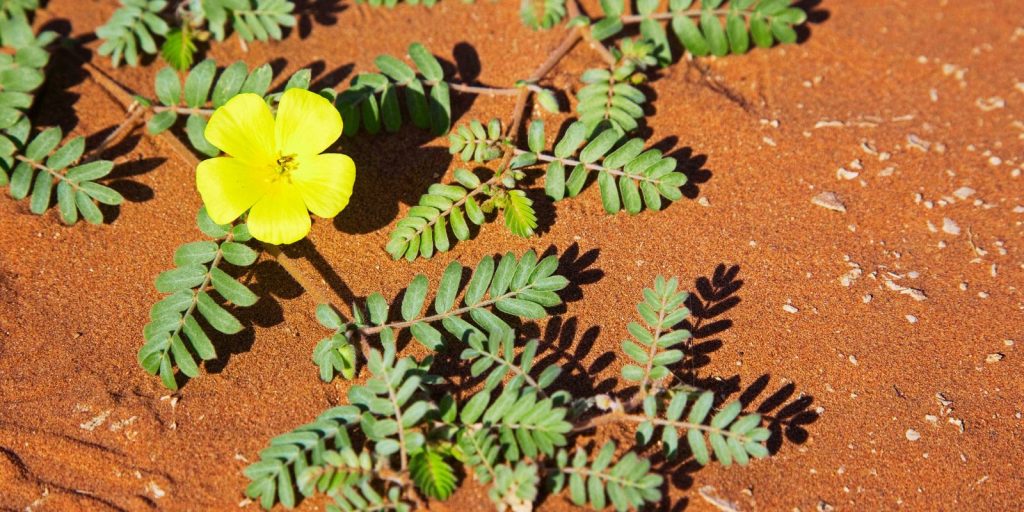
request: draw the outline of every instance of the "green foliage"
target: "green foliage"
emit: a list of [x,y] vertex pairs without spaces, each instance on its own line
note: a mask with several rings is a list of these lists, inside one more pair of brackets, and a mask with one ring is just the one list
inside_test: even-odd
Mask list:
[[295,26],[297,20],[293,13],[295,6],[291,0],[204,0],[200,2],[192,2],[193,17],[200,19],[205,18],[208,22],[208,28],[217,41],[223,41],[227,35],[226,28],[227,23],[230,19],[232,29],[245,41],[257,41],[279,40],[283,39],[283,28]]
[[527,26],[533,29],[550,29],[562,21],[566,14],[566,0],[521,0],[520,17],[523,23]]
[[346,379],[353,379],[356,369],[356,349],[349,339],[349,333],[343,331],[344,323],[340,316],[328,304],[320,304],[317,309],[317,320],[325,327],[335,331],[334,334],[319,341],[313,352],[313,362],[319,367],[321,379],[326,382],[333,380],[335,373],[339,373]]
[[691,334],[688,330],[676,327],[691,313],[684,303],[688,296],[687,292],[677,289],[678,283],[675,278],[667,280],[659,276],[652,287],[643,289],[644,301],[638,304],[637,309],[646,326],[634,321],[626,327],[635,340],[622,341],[622,350],[635,364],[625,365],[621,371],[623,378],[631,382],[639,382],[642,390],[652,381],[661,381],[670,375],[668,366],[677,363],[683,359],[684,351],[675,347],[691,338]]
[[[567,197],[575,197],[584,187],[591,172],[596,174],[603,205],[607,213],[615,213],[623,209],[632,214],[639,213],[645,206],[652,210],[662,209],[662,197],[672,202],[682,197],[681,187],[686,183],[686,175],[676,170],[677,164],[674,158],[664,157],[661,151],[656,149],[644,150],[643,140],[639,138],[625,140],[616,128],[600,128],[591,136],[586,136],[589,130],[584,122],[578,121],[570,125],[563,136],[553,148],[553,155],[538,154],[536,159],[548,162],[545,189],[549,197],[557,201]],[[573,169],[567,178],[565,173],[568,168]]]
[[643,104],[647,101],[644,93],[629,82],[635,71],[635,64],[628,62],[613,69],[589,69],[580,78],[586,85],[577,92],[577,103],[576,108],[581,120],[587,128],[587,132],[591,133],[602,124],[608,124],[623,133],[635,130],[638,126],[637,120],[644,117]]
[[457,483],[457,479],[451,464],[438,452],[431,450],[424,450],[413,456],[410,461],[410,471],[417,488],[426,496],[433,499],[446,500],[455,490]]
[[258,500],[265,509],[270,509],[277,501],[290,508],[296,504],[296,483],[302,496],[308,496],[318,492],[337,492],[341,486],[351,487],[365,482],[369,476],[365,459],[361,454],[352,460],[355,452],[347,430],[359,424],[360,411],[355,406],[347,405],[329,409],[312,422],[301,426],[290,432],[271,439],[268,447],[260,452],[260,460],[247,467],[242,473],[251,480],[245,491],[246,496]]
[[377,455],[384,456],[400,454],[403,467],[407,464],[408,454],[419,452],[424,449],[426,438],[418,428],[432,410],[431,403],[416,396],[420,390],[421,385],[432,378],[419,368],[417,362],[412,357],[396,358],[395,342],[385,337],[382,341],[384,348],[383,352],[373,349],[367,355],[367,366],[372,377],[363,385],[355,385],[350,388],[348,394],[349,401],[361,410],[360,427]]
[[[272,99],[277,95],[266,95],[273,79],[273,72],[268,63],[250,70],[243,61],[237,61],[219,72],[213,60],[207,58],[186,74],[183,83],[177,72],[168,66],[157,72],[155,81],[156,101],[160,104],[152,107],[154,114],[147,123],[149,133],[156,135],[172,127],[182,115],[186,117],[185,132],[191,145],[202,154],[212,157],[219,155],[221,151],[206,140],[204,133],[211,111],[207,107],[218,108],[239,93],[253,93]],[[303,75],[301,70],[292,77]]]
[[[537,225],[531,200],[521,191],[513,188],[524,175],[520,172],[498,172],[485,181],[469,170],[459,168],[454,173],[455,183],[431,185],[427,191],[396,225],[390,236],[386,250],[395,260],[404,257],[411,261],[418,257],[429,258],[436,252],[447,252],[453,243],[449,235],[449,228],[456,241],[466,240],[472,236],[470,224],[479,226],[488,221],[490,213],[496,210],[501,211],[507,228],[517,236],[528,237],[532,235]],[[480,152],[490,152],[493,148],[481,144],[473,146]]]
[[654,44],[658,63],[668,65],[672,60],[671,47],[663,21],[668,21],[669,28],[683,47],[692,54],[698,56],[712,55],[743,54],[749,51],[752,42],[758,47],[771,47],[775,42],[794,43],[798,37],[793,27],[806,22],[806,14],[800,7],[792,5],[792,0],[718,0],[702,1],[695,8],[693,0],[669,0],[667,12],[657,12],[661,2],[653,0],[636,0],[636,15],[624,15],[623,0],[602,1],[605,18],[594,24],[592,31],[596,38],[605,39],[621,32],[625,23],[639,23],[640,36]]
[[282,40],[284,28],[296,26],[295,4],[289,0],[196,0],[171,4],[165,0],[121,0],[121,5],[106,23],[95,31],[97,36],[104,41],[98,50],[101,55],[110,57],[115,68],[124,62],[133,67],[139,64],[141,55],[154,55],[159,53],[173,68],[184,71],[191,67],[196,50],[195,40],[207,40],[210,36],[218,42],[226,38],[228,24],[245,41]]
[[389,55],[379,55],[375,61],[380,73],[362,73],[353,78],[349,88],[338,95],[337,104],[344,121],[344,134],[350,136],[357,134],[361,127],[366,133],[377,134],[382,128],[388,132],[395,132],[400,128],[403,121],[401,105],[404,101],[409,119],[416,126],[423,129],[429,128],[436,136],[448,131],[451,121],[450,89],[439,61],[421,43],[414,43],[409,46],[408,55],[415,65],[416,70],[401,60]]
[[[50,208],[55,187],[57,202],[63,222],[69,225],[76,223],[80,217],[92,224],[103,223],[103,216],[96,204],[120,205],[124,198],[116,191],[94,181],[108,175],[114,167],[113,161],[100,160],[79,164],[85,148],[85,139],[79,136],[60,146],[63,135],[60,127],[52,127],[43,131],[23,145],[19,144],[19,154],[12,156],[17,162],[10,177],[10,196],[19,200],[30,196],[30,212],[40,215]],[[6,176],[0,171],[0,183],[6,180]]]
[[[482,260],[463,291],[461,263],[454,262],[446,268],[434,298],[434,315],[421,316],[430,283],[424,275],[415,277],[396,308],[391,308],[379,293],[368,296],[365,306],[353,305],[353,322],[346,323],[332,308],[321,306],[316,313],[320,323],[349,339],[379,337],[382,350],[370,349],[365,356],[369,379],[348,389],[348,404],[328,411],[314,422],[276,438],[244,472],[252,481],[245,493],[267,509],[279,502],[290,509],[300,497],[321,493],[334,497],[336,510],[408,510],[423,498],[446,500],[459,484],[457,464],[487,489],[488,497],[499,510],[531,509],[542,492],[554,495],[567,489],[573,503],[600,509],[610,506],[620,511],[643,508],[661,500],[664,478],[651,470],[651,462],[636,451],[651,443],[657,433],[668,458],[680,457],[679,438],[684,435],[696,462],[708,464],[711,450],[723,466],[769,455],[763,444],[770,434],[757,414],[743,415],[738,400],[713,413],[715,394],[685,385],[641,387],[627,403],[605,397],[612,406],[552,388],[561,368],[537,363],[538,341],[518,342],[515,330],[487,308],[492,305],[502,313],[529,318],[549,316],[545,309],[562,301],[554,292],[567,284],[564,278],[551,274],[558,263],[553,255],[539,261],[531,251],[518,259],[509,253],[496,262],[489,257]],[[482,379],[483,387],[465,386],[461,399],[446,392],[451,382],[429,374],[434,355],[418,360],[397,354],[396,339],[403,328],[432,351],[449,352],[457,345],[471,379]],[[647,306],[641,304],[641,315],[664,334],[686,331],[667,331],[685,317],[684,292],[676,292],[677,280],[658,277],[653,288],[644,292]],[[592,456],[579,446],[570,457],[575,435],[593,426],[590,410],[595,405],[604,420],[636,426],[636,445],[616,454],[616,443],[608,442]],[[427,324],[439,322],[458,342],[441,344],[439,333]],[[458,295],[464,294],[461,307],[456,308]]]
[[[729,466],[734,461],[742,466],[748,464],[750,457],[761,458],[767,457],[769,453],[763,443],[771,436],[770,430],[760,426],[761,418],[759,414],[740,415],[743,405],[738,401],[731,402],[709,418],[715,395],[710,391],[699,392],[688,386],[666,390],[660,394],[647,396],[643,403],[643,415],[646,419],[638,425],[636,435],[638,443],[643,446],[651,442],[657,429],[663,430],[660,439],[665,456],[672,458],[679,457],[678,444],[681,435],[685,435],[690,452],[698,463],[705,465],[711,460],[707,445],[709,441],[715,456],[723,466]],[[695,398],[685,419],[681,419],[691,397]]]
[[532,505],[538,496],[539,474],[538,465],[524,461],[519,461],[513,465],[502,465],[495,468],[495,474],[492,486],[487,494],[499,511],[510,510],[514,511],[525,510],[532,510]]
[[556,398],[541,398],[535,389],[527,387],[505,388],[496,399],[490,401],[490,393],[480,393],[467,402],[459,418],[463,425],[460,435],[471,435],[477,430],[486,430],[492,432],[501,447],[500,458],[506,461],[516,461],[524,457],[535,458],[541,455],[552,456],[556,448],[565,446],[567,442],[566,435],[573,427],[567,420],[568,408],[556,405]]
[[[542,396],[546,396],[546,389],[550,387],[561,373],[561,368],[554,365],[547,366],[540,372],[535,372],[533,366],[538,347],[538,340],[531,340],[525,345],[517,359],[514,335],[512,331],[503,330],[486,334],[478,330],[467,330],[462,339],[469,347],[463,350],[460,356],[462,360],[473,363],[470,368],[471,376],[478,377],[489,371],[484,384],[484,390],[491,391],[500,385],[509,390],[516,390],[525,386]],[[567,404],[571,396],[563,391],[554,393],[554,404]],[[540,373],[535,380],[530,373]],[[508,374],[513,377],[506,381]]]
[[589,505],[596,510],[601,510],[610,505],[618,511],[644,508],[647,504],[659,502],[662,495],[660,489],[663,483],[663,477],[650,471],[650,462],[632,452],[615,461],[615,444],[609,441],[600,450],[592,462],[588,462],[588,455],[583,449],[577,448],[570,463],[566,450],[560,450],[557,459],[558,472],[554,478],[554,492],[560,492],[565,485],[567,476],[570,497],[573,503],[579,506]]
[[115,68],[124,62],[133,67],[139,64],[140,53],[150,55],[156,54],[158,50],[156,38],[166,35],[170,31],[170,27],[160,14],[168,5],[167,0],[120,0],[121,5],[106,23],[96,29],[96,36],[104,41],[98,49],[99,54],[110,58]]
[[39,0],[0,0],[0,24],[11,19],[27,19],[27,15],[39,7]]
[[[143,369],[153,376],[159,374],[164,386],[175,391],[178,387],[174,372],[175,365],[186,377],[196,377],[200,372],[192,353],[204,360],[211,360],[218,356],[207,332],[208,328],[227,335],[238,333],[244,328],[234,315],[210,294],[215,290],[223,299],[237,307],[249,307],[259,298],[243,284],[222,269],[222,264],[227,263],[237,267],[251,267],[259,253],[243,244],[251,239],[246,225],[216,225],[202,208],[197,217],[198,228],[211,239],[181,245],[174,254],[175,269],[163,272],[155,279],[156,289],[167,295],[150,309],[150,321],[142,331],[146,342],[139,350],[138,360]],[[200,324],[197,317],[204,318],[207,328]],[[185,343],[187,338],[192,350]]]
[[31,132],[31,124],[26,114],[34,101],[36,91],[45,80],[44,69],[49,61],[50,55],[46,48],[57,38],[56,33],[48,31],[35,35],[19,7],[26,8],[29,4],[12,3],[9,7],[8,18],[0,18],[0,186],[6,185],[11,171],[17,163],[16,154],[24,150]]
[[197,48],[192,38],[192,32],[186,24],[181,27],[173,29],[168,32],[165,40],[161,47],[161,55],[165,61],[178,71],[187,71],[192,66]]

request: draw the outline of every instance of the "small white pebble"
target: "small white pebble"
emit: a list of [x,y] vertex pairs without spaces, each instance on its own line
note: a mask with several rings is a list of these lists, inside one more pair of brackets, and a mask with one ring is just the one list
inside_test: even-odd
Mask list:
[[984,291],[979,291],[977,295],[978,295],[979,298],[986,299],[990,297],[990,294]]
[[998,166],[1002,164],[1002,160],[1000,157],[996,156],[992,156],[988,159],[988,163],[993,166]]
[[840,167],[836,173],[837,179],[853,180],[859,176],[859,172],[850,171],[843,167]]
[[961,231],[959,226],[956,222],[946,216],[943,220],[942,230],[946,233],[953,235],[959,235]]
[[812,197],[811,202],[816,205],[827,209],[844,213],[846,212],[846,208],[844,204],[834,192],[822,192]]
[[784,304],[781,308],[785,311],[793,314],[798,313],[799,309],[794,306],[790,304]]
[[873,298],[873,294],[865,294],[862,298],[862,302],[866,304],[871,302]]
[[918,320],[916,316],[907,314],[909,315],[904,316],[909,323],[913,324],[917,323]]
[[975,190],[969,187],[964,186],[959,188],[952,194],[961,200],[965,200],[976,192]]
[[986,356],[985,362],[989,364],[997,363],[1002,360],[1005,356],[1001,353],[991,353]]
[[914,442],[920,439],[921,436],[919,432],[913,429],[908,429],[905,434],[908,441]]

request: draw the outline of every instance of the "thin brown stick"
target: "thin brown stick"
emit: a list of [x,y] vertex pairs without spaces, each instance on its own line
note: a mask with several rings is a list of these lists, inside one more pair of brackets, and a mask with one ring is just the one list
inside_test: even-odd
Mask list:
[[455,91],[466,93],[493,96],[514,96],[520,94],[520,88],[516,87],[508,88],[495,88],[480,86],[476,86],[454,82],[447,82],[450,88]]

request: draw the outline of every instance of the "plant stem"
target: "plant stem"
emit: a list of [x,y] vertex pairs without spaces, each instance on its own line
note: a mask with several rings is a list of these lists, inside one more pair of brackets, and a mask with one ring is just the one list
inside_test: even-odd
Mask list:
[[209,117],[214,113],[215,109],[185,107],[177,105],[173,106],[155,105],[149,108],[155,113],[161,113],[167,111],[172,111],[178,114],[185,115],[197,115]]
[[465,93],[486,95],[491,96],[515,96],[519,94],[521,88],[516,87],[508,88],[493,88],[482,86],[476,86],[453,82],[447,82],[449,86],[452,90]]
[[[623,170],[607,168],[593,163],[588,164],[583,164],[585,169],[601,172],[606,172],[613,175],[626,177],[638,181],[647,181],[656,184],[660,183],[660,180],[637,174],[628,173]],[[561,158],[543,153],[535,153],[538,160],[548,162],[559,162],[568,167],[573,167],[583,162],[577,160],[565,158]],[[512,152],[517,155],[529,152],[515,147]]]
[[38,170],[44,171],[48,173],[59,181],[67,181],[73,189],[77,192],[79,189],[78,185],[74,182],[68,179],[62,174],[41,163],[35,162],[22,155],[18,154],[19,155],[14,155],[16,160],[29,164],[32,167]]
[[577,432],[588,430],[602,425],[619,422],[632,423],[640,423],[649,422],[658,426],[669,426],[676,428],[688,430],[695,429],[712,433],[717,433],[726,437],[734,437],[745,443],[751,440],[745,436],[723,429],[700,423],[693,423],[685,421],[674,421],[656,417],[650,417],[640,414],[632,414],[621,411],[614,411],[593,418],[582,424],[575,426],[572,431]]
[[650,374],[652,370],[654,360],[658,347],[658,343],[662,333],[662,326],[665,316],[665,301],[666,297],[660,297],[660,303],[658,311],[658,321],[653,336],[648,355],[648,360],[644,371],[644,375],[638,391],[641,398],[646,398],[648,393],[647,386],[650,381]]
[[597,52],[609,67],[614,67],[618,62],[618,60],[602,42],[593,37],[593,36],[589,30],[582,31],[583,37],[587,42],[591,48]]
[[473,310],[486,307],[505,299],[514,297],[523,291],[531,289],[534,285],[530,284],[518,290],[510,291],[496,298],[492,298],[484,300],[475,304],[451,310],[447,312],[424,317],[417,319],[373,326],[360,327],[359,331],[362,335],[367,336],[376,334],[385,329],[401,329],[422,322],[427,323],[445,319],[454,316],[458,316]]
[[[734,10],[727,8],[722,8],[708,11],[698,8],[674,13],[670,12],[660,13],[654,13],[646,15],[637,14],[635,15],[625,15],[619,18],[623,24],[634,24],[642,22],[645,19],[650,19],[658,21],[665,20],[670,20],[676,16],[685,16],[693,18],[700,18],[704,12],[709,12],[716,17],[730,14]],[[751,12],[735,10],[737,13],[747,18],[752,16]]]
[[[568,30],[560,43],[548,56],[545,60],[525,81],[532,83],[536,82],[543,78],[551,71],[582,37],[583,27],[577,26]],[[515,141],[522,122],[529,90],[523,89],[519,93],[507,135]],[[510,154],[506,154],[505,162],[510,158]]]
[[134,128],[134,123],[145,113],[145,109],[140,107],[138,101],[133,101],[128,108],[129,115],[97,146],[88,152],[76,165],[91,161],[99,157],[112,143],[120,138],[125,133]]

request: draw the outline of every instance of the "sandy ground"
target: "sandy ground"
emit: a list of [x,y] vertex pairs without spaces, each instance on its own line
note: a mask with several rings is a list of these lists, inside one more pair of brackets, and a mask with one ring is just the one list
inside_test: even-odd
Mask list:
[[[415,130],[342,141],[360,168],[352,205],[334,222],[318,221],[297,254],[313,267],[334,269],[324,285],[349,300],[378,290],[391,297],[419,271],[435,279],[452,258],[468,264],[500,250],[557,249],[580,291],[557,318],[534,329],[583,392],[613,390],[622,361],[617,350],[641,291],[657,274],[676,275],[701,297],[704,313],[697,333],[704,357],[701,378],[721,377],[720,388],[772,420],[774,457],[745,468],[672,466],[665,509],[710,510],[699,491],[702,487],[746,510],[892,510],[1018,510],[1024,500],[1021,347],[1024,342],[1024,176],[1024,3],[1016,1],[835,0],[818,3],[802,43],[708,62],[709,80],[683,62],[663,72],[651,86],[656,97],[645,127],[650,142],[685,161],[692,181],[686,198],[659,213],[605,217],[593,185],[577,200],[541,206],[542,236],[518,240],[496,225],[428,262],[391,262],[382,249],[398,213],[453,166],[443,143]],[[63,227],[55,210],[37,218],[24,201],[0,200],[0,508],[14,510],[218,510],[238,507],[246,481],[241,471],[271,437],[307,421],[345,397],[345,383],[322,384],[310,360],[311,348],[324,333],[313,318],[314,300],[272,262],[259,263],[254,287],[264,298],[241,316],[248,327],[240,336],[218,340],[221,357],[173,398],[135,360],[149,306],[159,297],[152,284],[179,244],[198,238],[193,170],[163,141],[138,132],[110,153],[119,163],[115,185],[129,200],[101,226]],[[503,86],[525,76],[556,42],[557,33],[532,33],[518,22],[515,2],[465,4],[446,0],[433,9],[402,7],[390,12],[320,1],[320,12],[280,44],[256,44],[245,54],[232,40],[210,52],[222,63],[241,57],[253,65],[271,60],[288,71],[312,65],[316,76],[330,85],[371,67],[377,53],[403,54],[410,41],[420,41],[480,83]],[[59,53],[35,118],[98,142],[124,113],[68,54]],[[52,0],[37,20],[76,36],[89,34],[113,10],[113,1]],[[456,98],[458,120],[509,115],[510,98]],[[578,73],[600,61],[581,46],[553,74],[553,86],[571,88]],[[110,70],[116,79],[149,96],[158,62],[142,68]],[[436,510],[486,510],[482,490],[470,485]],[[834,192],[847,209],[843,214],[811,203],[822,192]],[[743,109],[706,81],[726,85],[749,104]],[[545,510],[569,509],[567,499],[552,495],[541,504]],[[629,441],[628,430],[612,426],[596,435]]]

